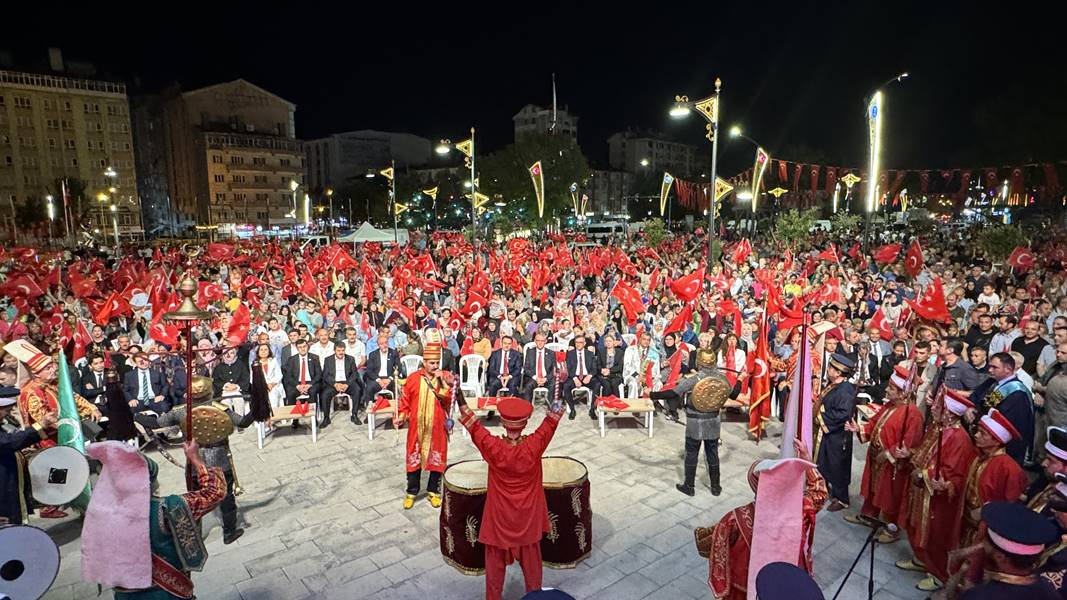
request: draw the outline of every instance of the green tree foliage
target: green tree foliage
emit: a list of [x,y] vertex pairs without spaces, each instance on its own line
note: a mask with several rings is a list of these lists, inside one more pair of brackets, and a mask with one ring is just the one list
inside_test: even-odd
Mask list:
[[775,222],[774,233],[775,238],[788,246],[795,246],[810,238],[810,231],[818,217],[818,210],[810,209],[800,212],[794,208],[780,214]]
[[1016,247],[1027,245],[1028,241],[1018,227],[1007,225],[997,225],[984,229],[979,235],[979,244],[987,257],[994,261],[1002,261],[1007,258]]
[[479,178],[480,192],[494,199],[501,199],[508,204],[509,209],[525,208],[525,215],[537,216],[537,202],[528,168],[537,161],[541,160],[544,177],[545,191],[544,217],[548,219],[554,214],[567,212],[571,207],[572,202],[569,190],[571,183],[577,182],[581,184],[588,180],[592,173],[587,161],[574,139],[563,135],[536,134],[524,136],[516,142],[494,153],[478,159],[476,164]]
[[667,237],[666,227],[663,220],[658,218],[653,218],[643,222],[642,230],[644,234],[647,246],[654,248],[659,246]]
[[44,200],[38,197],[29,197],[24,202],[16,204],[15,216],[17,224],[21,227],[28,227],[45,221],[47,217]]
[[857,231],[861,222],[861,217],[857,214],[841,211],[837,211],[830,219],[833,233],[840,233]]

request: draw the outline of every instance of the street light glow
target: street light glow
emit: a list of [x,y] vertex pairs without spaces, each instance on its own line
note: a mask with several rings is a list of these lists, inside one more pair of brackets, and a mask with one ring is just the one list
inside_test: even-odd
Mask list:
[[294,179],[290,181],[290,186],[291,191],[295,192],[299,186],[299,183]]
[[750,201],[753,197],[753,193],[749,190],[743,190],[738,192],[736,196],[738,200],[745,201]]
[[649,160],[646,158],[642,158],[640,161],[641,166],[646,167],[649,165]]
[[439,155],[445,155],[449,154],[451,150],[451,146],[443,140],[435,147],[435,152]]
[[691,111],[690,107],[684,102],[680,101],[675,103],[670,110],[669,115],[671,118],[680,119],[688,117]]
[[741,126],[735,125],[730,128],[729,133],[730,137],[735,138],[742,136],[742,131]]

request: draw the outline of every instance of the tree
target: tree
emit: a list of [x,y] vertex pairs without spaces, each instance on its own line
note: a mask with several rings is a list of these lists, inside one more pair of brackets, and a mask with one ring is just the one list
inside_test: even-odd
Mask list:
[[1008,257],[1016,247],[1028,245],[1028,241],[1019,228],[1008,225],[997,225],[984,229],[979,235],[979,244],[989,259],[996,262],[1002,261]]
[[16,205],[15,215],[16,221],[19,227],[29,227],[42,222],[47,218],[46,214],[44,201],[38,197],[30,197],[23,202]]
[[540,160],[544,177],[544,216],[547,220],[559,212],[565,212],[573,205],[569,190],[571,183],[584,184],[593,172],[573,137],[560,135],[534,134],[524,136],[514,143],[497,152],[478,159],[479,191],[494,199],[504,200],[510,209],[525,208],[525,215],[537,215],[537,202],[528,168]]
[[775,238],[788,246],[793,246],[810,238],[812,228],[818,217],[818,210],[810,209],[801,212],[795,209],[791,209],[779,215],[775,223],[774,232]]
[[857,230],[861,220],[860,215],[843,211],[839,211],[831,217],[832,230],[836,233],[842,233],[851,232]]
[[658,218],[653,218],[643,222],[642,230],[645,236],[646,245],[653,248],[659,246],[662,242],[666,240],[667,234],[666,228],[663,220]]

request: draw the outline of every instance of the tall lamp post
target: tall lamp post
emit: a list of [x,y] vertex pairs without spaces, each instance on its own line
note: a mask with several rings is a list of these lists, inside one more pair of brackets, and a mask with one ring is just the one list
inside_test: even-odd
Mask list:
[[453,147],[464,155],[465,166],[469,169],[470,173],[469,183],[470,187],[472,235],[471,242],[473,247],[476,240],[478,208],[489,200],[479,194],[475,166],[475,127],[470,128],[470,138],[453,144],[448,140],[442,140],[435,149],[436,154],[443,156],[449,154]]
[[46,208],[49,221],[49,238],[53,238],[54,234],[53,229],[55,217],[55,210],[54,197],[50,194],[46,196]]
[[880,163],[882,148],[882,135],[884,116],[884,94],[881,88],[886,87],[893,83],[901,81],[909,76],[909,72],[902,72],[881,84],[868,101],[866,113],[869,135],[869,157],[865,211],[864,252],[869,248],[871,213],[876,210],[878,199],[878,187]]
[[327,188],[325,192],[329,202],[329,216],[330,222],[329,235],[331,242],[335,234],[334,213],[333,192],[332,188]]
[[116,255],[121,256],[121,248],[119,236],[119,231],[117,221],[117,206],[112,203],[109,208],[112,215],[112,221],[114,237],[116,249]]
[[[735,124],[729,131],[730,137],[743,139],[751,143],[756,147],[756,151],[750,190],[751,200],[751,205],[753,216],[753,225],[752,230],[755,231],[755,222],[761,184],[763,176],[769,164],[770,157],[766,150],[757,142],[752,138],[744,134],[742,128]],[[741,199],[741,193],[737,196]]]
[[687,96],[676,96],[675,103],[669,113],[672,118],[680,119],[687,117],[695,108],[708,122],[706,126],[706,137],[711,143],[710,185],[711,189],[708,213],[708,267],[712,265],[714,258],[713,244],[715,236],[715,218],[718,184],[716,170],[718,137],[717,133],[719,117],[719,98],[721,87],[721,79],[715,78],[715,94],[695,102],[690,102]]

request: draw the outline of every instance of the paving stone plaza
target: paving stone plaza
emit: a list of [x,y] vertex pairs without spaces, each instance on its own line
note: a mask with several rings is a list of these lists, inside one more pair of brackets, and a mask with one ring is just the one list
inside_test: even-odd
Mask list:
[[[462,599],[482,598],[485,579],[461,574],[443,561],[439,548],[438,513],[422,495],[411,511],[401,509],[404,492],[402,448],[393,429],[380,429],[372,442],[365,427],[355,427],[341,416],[313,445],[308,429],[295,432],[285,428],[258,451],[253,430],[231,437],[243,494],[237,499],[246,534],[232,545],[223,546],[217,513],[203,520],[210,558],[204,571],[194,575],[197,596],[204,600],[297,600],[302,598],[399,600],[433,598]],[[634,423],[620,419],[609,423],[606,437],[600,438],[594,422],[580,413],[575,421],[563,420],[545,456],[572,456],[589,468],[593,515],[593,551],[575,570],[544,570],[544,586],[560,587],[579,599],[612,600],[710,598],[707,561],[696,555],[693,527],[711,525],[729,510],[752,499],[744,474],[753,460],[777,455],[777,436],[757,446],[743,437],[743,422],[724,423],[721,449],[723,494],[716,498],[709,493],[705,465],[700,465],[697,496],[690,499],[673,489],[682,476],[683,426],[656,418],[653,439]],[[832,597],[870,530],[843,522],[842,513],[819,514],[815,546],[815,576],[828,599]],[[97,585],[80,582],[79,520],[56,522],[33,519],[34,525],[46,524],[62,550],[62,567],[46,600],[97,599]],[[926,598],[914,586],[920,577],[894,568],[893,562],[907,554],[906,541],[878,547],[875,558],[875,599],[884,600]],[[866,553],[839,598],[849,600],[867,597],[869,561]],[[172,492],[184,489],[182,472],[152,453],[160,463],[161,490]],[[477,450],[456,430],[449,446],[449,462],[477,458]],[[504,598],[523,596],[522,572],[516,563],[509,569]],[[859,507],[857,495],[864,447],[857,444],[853,465],[853,507]],[[531,421],[531,431],[545,414],[539,407]],[[770,430],[772,436],[782,429],[775,423]]]

